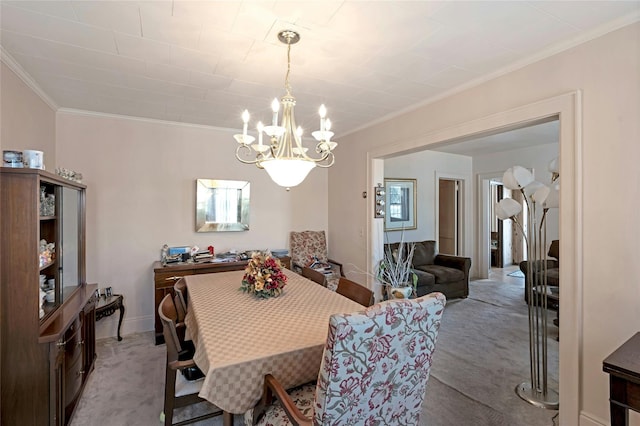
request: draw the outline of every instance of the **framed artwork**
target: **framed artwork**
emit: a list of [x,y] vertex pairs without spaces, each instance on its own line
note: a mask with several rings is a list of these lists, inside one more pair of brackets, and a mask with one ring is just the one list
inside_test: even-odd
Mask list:
[[385,210],[386,208],[384,231],[404,230],[417,229],[416,215],[417,197],[417,179],[385,178],[384,181],[386,197]]

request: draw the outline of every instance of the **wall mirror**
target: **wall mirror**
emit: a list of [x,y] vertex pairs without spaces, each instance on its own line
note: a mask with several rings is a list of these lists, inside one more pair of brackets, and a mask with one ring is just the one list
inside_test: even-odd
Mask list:
[[384,181],[386,197],[385,231],[402,230],[417,229],[416,216],[416,197],[417,183],[416,179],[399,179],[385,178]]
[[217,232],[244,231],[249,230],[250,183],[246,181],[216,180],[210,179],[197,179],[196,186],[196,232]]

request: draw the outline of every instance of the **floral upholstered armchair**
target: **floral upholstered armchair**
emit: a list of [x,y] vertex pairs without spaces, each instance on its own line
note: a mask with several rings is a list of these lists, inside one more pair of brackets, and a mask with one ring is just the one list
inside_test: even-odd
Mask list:
[[290,249],[292,269],[297,273],[301,273],[303,267],[313,267],[314,263],[328,264],[337,271],[337,276],[344,276],[341,263],[335,261],[328,258],[327,251],[327,245],[325,231],[312,231],[308,230],[299,232],[293,231],[290,234]]
[[[440,293],[432,293],[417,299],[395,299],[377,304],[358,313],[333,315],[330,319],[328,335],[317,384],[300,387],[288,394],[271,374],[265,377],[265,392],[254,412],[254,424],[265,425],[288,425],[292,424],[315,425],[418,425],[435,348],[436,340],[445,303],[445,297]],[[279,402],[271,404],[274,393]]]

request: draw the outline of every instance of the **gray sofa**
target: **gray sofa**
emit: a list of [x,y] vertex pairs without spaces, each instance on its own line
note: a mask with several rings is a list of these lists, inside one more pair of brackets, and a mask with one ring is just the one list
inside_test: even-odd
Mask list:
[[[466,257],[438,254],[436,250],[436,242],[432,240],[428,240],[414,243],[416,244],[413,259],[413,270],[418,275],[417,292],[417,297],[436,291],[443,293],[448,299],[461,298],[467,297],[469,293],[469,272],[471,264],[471,259]],[[398,249],[399,243],[386,244],[392,251]]]
[[[559,240],[553,240],[549,248],[548,254],[548,258],[546,261],[546,278],[548,286],[555,286],[559,287]],[[540,261],[531,264],[531,271],[533,276],[530,280],[528,276],[529,270],[529,261],[522,261],[519,265],[520,270],[525,274],[525,283],[524,300],[529,303],[528,297],[530,284],[533,281],[537,281],[537,276],[541,273],[542,267],[545,264]],[[549,309],[557,310],[558,308],[557,303],[552,302],[547,305],[551,308]]]

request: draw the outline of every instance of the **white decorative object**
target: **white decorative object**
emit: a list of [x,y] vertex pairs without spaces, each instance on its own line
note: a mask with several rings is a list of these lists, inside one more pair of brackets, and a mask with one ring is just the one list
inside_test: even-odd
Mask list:
[[83,176],[82,174],[72,170],[64,168],[56,168],[55,171],[58,175],[66,179],[76,182],[81,183]]
[[25,167],[29,168],[40,169],[44,169],[44,164],[43,157],[44,153],[42,151],[32,150],[23,150],[23,159]]

